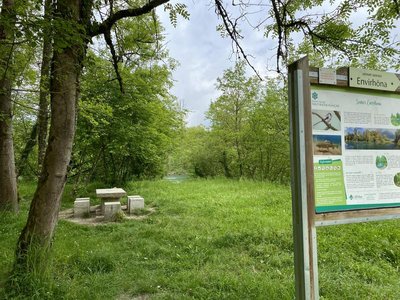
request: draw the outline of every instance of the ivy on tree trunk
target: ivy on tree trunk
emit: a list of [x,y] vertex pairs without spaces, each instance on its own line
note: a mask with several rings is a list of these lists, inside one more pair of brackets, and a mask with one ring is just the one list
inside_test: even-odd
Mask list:
[[12,134],[12,107],[11,94],[12,80],[14,36],[16,19],[15,4],[13,0],[3,0],[0,16],[0,210],[5,210],[18,211],[18,202],[16,176],[14,153],[14,148]]

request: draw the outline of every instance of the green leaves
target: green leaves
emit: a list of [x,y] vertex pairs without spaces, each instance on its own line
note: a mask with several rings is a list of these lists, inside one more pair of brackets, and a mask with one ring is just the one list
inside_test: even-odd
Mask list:
[[70,20],[66,20],[63,18],[55,18],[52,23],[53,25],[52,29],[54,32],[54,40],[53,44],[54,50],[59,52],[63,50],[61,49],[77,46],[82,47],[83,41],[87,38],[85,34],[85,29],[83,25],[77,23]]
[[169,13],[170,20],[172,25],[175,27],[177,26],[178,16],[179,15],[185,19],[188,20],[190,16],[189,11],[188,13],[186,5],[182,3],[178,3],[174,5],[170,3],[166,3],[164,6],[164,11],[168,11]]
[[74,152],[75,160],[80,161],[79,166],[74,172],[78,173],[93,169],[91,173],[92,178],[112,184],[118,183],[137,177],[152,177],[161,176],[165,169],[166,157],[172,147],[176,135],[182,125],[183,115],[176,104],[174,97],[169,94],[170,72],[167,66],[154,65],[150,67],[141,66],[139,61],[133,69],[127,66],[120,68],[126,88],[126,94],[119,93],[116,80],[113,80],[113,69],[109,62],[91,53],[89,57],[89,63],[82,79],[82,99]]
[[[322,60],[323,64],[332,63],[336,65],[353,63],[359,65],[370,64],[369,59],[380,61],[380,64],[374,64],[381,68],[398,68],[398,62],[400,57],[399,42],[395,25],[400,16],[398,2],[389,0],[357,0],[331,1],[274,1],[268,13],[273,21],[265,25],[265,37],[271,37],[276,40],[278,61],[282,59],[283,64],[289,63],[304,55],[312,56],[318,63]],[[244,11],[250,9],[244,2],[239,1]]]
[[257,78],[246,76],[246,70],[244,62],[238,62],[235,67],[224,71],[223,76],[217,79],[216,87],[222,94],[212,102],[206,114],[211,123],[209,130],[201,126],[187,129],[183,134],[181,147],[178,152],[171,156],[173,170],[177,173],[187,173],[202,177],[208,177],[221,176],[287,182],[289,178],[289,151],[287,109],[287,93],[281,82],[273,80],[262,83]]

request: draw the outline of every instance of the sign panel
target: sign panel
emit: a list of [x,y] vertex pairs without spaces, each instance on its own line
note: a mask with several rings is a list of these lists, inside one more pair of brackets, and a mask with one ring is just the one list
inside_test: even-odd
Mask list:
[[310,67],[305,57],[289,65],[288,69],[291,155],[292,204],[296,299],[307,300],[319,299],[316,226],[324,226],[400,218],[400,75],[375,71],[352,69],[349,75],[349,68],[340,68],[335,71]]
[[396,74],[392,73],[385,72],[372,70],[359,69],[350,67],[349,70],[349,86],[352,87],[364,88],[377,90],[392,91],[396,91],[400,86],[400,80]]
[[311,86],[312,130],[314,176],[315,208],[317,213],[387,207],[400,207],[400,94],[389,94],[373,91],[363,91],[346,88]]
[[336,69],[328,68],[319,68],[319,83],[322,84],[328,84],[335,85],[337,84],[336,75]]

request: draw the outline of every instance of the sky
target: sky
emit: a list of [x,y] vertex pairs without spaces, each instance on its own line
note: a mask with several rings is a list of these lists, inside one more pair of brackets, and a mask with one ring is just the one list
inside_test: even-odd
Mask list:
[[[215,30],[220,23],[212,5],[213,0],[171,0],[170,4],[185,3],[190,14],[189,20],[178,17],[177,27],[172,26],[167,12],[165,12],[163,6],[157,8],[156,10],[164,28],[165,42],[171,57],[177,60],[180,64],[173,72],[174,86],[171,93],[176,96],[182,107],[188,111],[186,118],[187,126],[196,126],[202,124],[208,126],[210,122],[205,119],[205,113],[208,109],[211,102],[220,95],[215,85],[217,78],[223,76],[223,71],[234,66],[236,57],[232,50],[232,44],[230,39],[221,37],[220,33]],[[265,38],[263,32],[252,28],[246,24],[240,24],[241,33],[245,38],[240,42],[247,55],[251,55],[250,61],[262,78],[276,76],[276,42],[270,38]],[[361,9],[354,13],[351,20],[354,25],[361,25],[365,20],[366,12]],[[313,9],[311,13],[315,16],[319,13],[332,11],[332,4],[328,1],[317,10]],[[251,14],[250,18],[254,25],[259,23],[269,8],[264,7],[264,12]],[[248,76],[256,75],[248,66]],[[396,29],[394,29],[395,39],[400,40]],[[298,37],[294,36],[294,40],[301,39],[301,35]],[[400,19],[394,27],[400,26]],[[341,2],[337,0],[334,6],[339,2]]]
[[[190,0],[185,2],[191,15],[188,21],[179,16],[176,28],[171,25],[168,14],[162,7],[157,8],[157,12],[165,29],[165,41],[171,57],[179,61],[180,65],[173,73],[174,86],[171,92],[188,112],[186,119],[188,126],[196,126],[200,124],[208,125],[210,123],[205,120],[204,113],[208,110],[211,100],[215,100],[219,95],[215,87],[217,78],[223,76],[223,71],[234,66],[236,56],[232,54],[232,45],[230,39],[221,37],[220,33],[215,30],[219,20],[208,0]],[[246,39],[242,42],[246,52],[252,55],[251,62],[260,74],[263,77],[269,73],[265,67],[274,60],[274,50],[266,47],[267,41],[260,30],[247,30],[242,33]],[[249,76],[255,74],[248,69]],[[173,0],[172,4],[179,2]]]

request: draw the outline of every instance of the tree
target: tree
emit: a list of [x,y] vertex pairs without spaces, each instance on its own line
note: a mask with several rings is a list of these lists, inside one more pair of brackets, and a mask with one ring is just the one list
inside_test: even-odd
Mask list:
[[290,167],[288,134],[289,128],[288,120],[287,93],[285,85],[280,80],[268,80],[263,83],[254,77],[247,77],[244,73],[244,62],[238,64],[233,68],[225,71],[223,77],[218,79],[218,86],[223,93],[211,104],[207,115],[211,122],[210,130],[203,127],[195,127],[186,129],[182,135],[180,146],[170,159],[172,172],[187,173],[202,177],[220,176],[273,181],[288,184]]
[[[396,39],[396,20],[400,19],[399,8],[399,2],[395,0],[379,0],[375,1],[365,0],[323,1],[306,1],[296,0],[292,1],[278,0],[246,1],[238,0],[231,3],[220,0],[215,0],[216,13],[220,16],[222,23],[218,28],[224,35],[232,39],[235,52],[251,65],[249,57],[246,53],[241,44],[243,37],[240,29],[245,23],[257,30],[264,30],[264,37],[273,39],[273,44],[269,48],[276,48],[276,67],[279,72],[282,66],[302,56],[311,54],[317,62],[330,61],[356,65],[366,65],[370,67],[399,68],[399,43]],[[351,22],[352,17],[357,17],[359,25],[355,25]],[[359,10],[365,14],[364,18],[359,16]]]
[[[149,54],[136,60],[137,67],[129,64],[120,65],[121,76],[123,80],[125,93],[121,94],[116,80],[110,82],[110,75],[113,71],[108,61],[90,52],[82,80],[80,107],[77,128],[77,137],[75,141],[71,174],[78,179],[96,180],[114,185],[123,183],[134,178],[152,178],[164,175],[166,157],[171,148],[176,134],[181,130],[182,116],[176,104],[175,98],[169,94],[170,83],[170,65],[157,65],[157,58]],[[152,65],[145,64],[151,57],[155,58]],[[142,29],[143,36],[150,29]],[[132,28],[137,28],[141,24],[135,24]],[[156,41],[150,49],[157,46]],[[149,18],[148,24],[153,24]]]
[[275,181],[286,184],[289,180],[290,165],[289,152],[289,132],[287,98],[287,91],[284,85],[277,80],[268,80],[262,88],[262,96],[250,118],[248,127],[245,133],[248,155],[248,161],[247,163],[250,167],[248,176],[255,179],[264,180]]
[[[79,82],[88,44],[92,37],[109,33],[115,23],[124,18],[135,17],[146,14],[156,7],[169,1],[167,0],[153,0],[135,8],[121,4],[113,6],[113,2],[109,2],[111,6],[107,12],[108,16],[100,22],[92,21],[93,11],[96,7],[100,7],[100,3],[92,1],[66,0],[58,0],[53,18],[53,53],[51,67],[50,95],[51,103],[51,118],[48,144],[39,181],[32,201],[27,222],[18,240],[16,265],[27,268],[27,258],[30,249],[38,247],[44,251],[50,249],[59,211],[62,193],[65,185],[68,165],[70,161],[75,130],[77,102],[79,94]],[[100,14],[104,13],[100,10]]]
[[[207,116],[212,121],[212,131],[218,136],[225,146],[222,152],[225,173],[231,173],[235,176],[241,177],[244,175],[246,150],[245,152],[245,137],[244,132],[249,120],[251,112],[253,111],[259,96],[258,78],[246,78],[245,73],[245,62],[241,61],[236,64],[234,68],[225,71],[222,78],[217,78],[217,87],[223,94],[214,102],[210,106]],[[233,171],[228,166],[230,159],[232,163]]]
[[14,153],[14,148],[12,136],[12,112],[11,91],[13,78],[14,60],[14,39],[16,27],[16,3],[12,0],[3,0],[0,15],[0,210],[5,210],[18,211],[18,206],[17,187],[15,166]]
[[[208,139],[217,141],[207,146],[208,154],[215,153],[224,172],[222,174],[228,177],[241,177],[262,180],[275,181],[287,184],[289,176],[289,147],[288,134],[289,126],[287,118],[287,94],[284,84],[278,80],[268,80],[264,83],[260,82],[256,77],[245,77],[245,66],[242,61],[232,70],[226,70],[223,77],[218,79],[218,87],[223,93],[211,105],[207,114],[212,124]],[[207,162],[216,161],[208,158]]]
[[39,95],[39,110],[37,119],[37,123],[38,157],[38,169],[40,173],[40,171],[43,161],[45,153],[47,142],[48,123],[49,113],[49,92],[50,70],[50,66],[52,50],[52,39],[51,28],[52,0],[44,0],[44,20],[48,25],[43,27],[43,36],[42,57],[40,74]]
[[[51,20],[52,0],[44,0],[44,15],[34,25],[33,33],[25,32],[26,38],[33,39],[32,34],[36,35],[42,46],[41,51],[38,50],[39,42],[30,42],[31,45],[23,43],[26,49],[23,56],[31,56],[31,51],[35,54],[31,60],[28,59],[26,63],[29,67],[26,75],[22,74],[22,86],[31,87],[32,91],[24,94],[29,95],[32,100],[28,104],[36,109],[38,97],[38,110],[35,117],[30,115],[26,116],[31,119],[35,119],[35,123],[31,126],[31,130],[23,149],[20,154],[16,162],[17,168],[17,179],[24,173],[29,162],[29,156],[34,151],[34,147],[38,144],[37,167],[34,172],[38,178],[47,144],[48,121],[49,115],[49,92],[51,52],[52,47],[51,26]],[[35,56],[39,56],[39,51],[41,54],[41,60],[39,81],[37,78],[37,70]],[[34,20],[39,16],[37,12],[25,22],[31,27],[32,20],[30,18]],[[36,80],[28,80],[28,74],[33,72]],[[13,102],[18,104],[18,97],[14,97]]]
[[[31,245],[37,245],[43,249],[49,249],[54,232],[62,193],[65,183],[68,165],[70,160],[75,131],[77,101],[79,96],[80,78],[88,45],[93,37],[103,36],[111,51],[113,63],[122,95],[123,91],[122,78],[119,74],[119,60],[117,51],[112,44],[117,37],[113,30],[117,22],[126,18],[142,16],[152,11],[152,9],[169,1],[167,0],[134,1],[108,1],[105,6],[100,0],[57,0],[52,23],[54,39],[50,78],[51,121],[47,148],[39,181],[31,206],[27,223],[19,239],[17,253],[17,262],[24,262]],[[314,5],[320,5],[323,1],[289,1],[273,0],[265,17],[275,20],[266,27],[266,35],[276,37],[278,66],[281,59],[290,60],[287,56],[294,44],[291,35],[299,32],[303,33],[305,39],[313,45],[313,50],[320,51],[323,55],[325,49],[338,51],[345,54],[350,59],[364,51],[376,50],[380,56],[395,56],[399,53],[389,45],[389,31],[398,15],[393,12],[398,6],[396,1],[383,0],[379,1],[362,0],[358,1],[343,1],[333,13],[323,15],[315,19],[309,14],[302,17],[302,13]],[[220,0],[215,0],[216,10],[223,20],[224,29],[233,40],[246,61],[247,57],[239,44],[240,36],[237,24],[230,16]],[[8,93],[11,82],[8,78],[2,82],[1,94],[6,100],[1,102],[2,121],[1,126],[4,137],[1,141],[10,140],[11,128],[9,109],[11,103]],[[13,36],[13,23],[14,17],[12,0],[3,0],[2,19],[3,32],[8,38]],[[362,27],[353,30],[348,22],[350,13],[363,6],[367,6],[371,19]],[[233,133],[234,148],[237,158],[239,176],[245,172],[245,162],[243,140],[239,129]],[[176,21],[176,13],[184,14],[184,5],[169,5],[165,7],[171,11],[171,19]],[[14,162],[12,145],[8,144],[2,150],[1,157],[6,157],[8,161]],[[3,71],[5,59],[12,56],[7,43],[2,43],[10,55],[1,59]],[[240,8],[246,9],[255,3],[239,1]],[[6,188],[13,187],[11,180]],[[240,122],[235,126],[242,128]],[[240,15],[244,18],[248,12]]]

